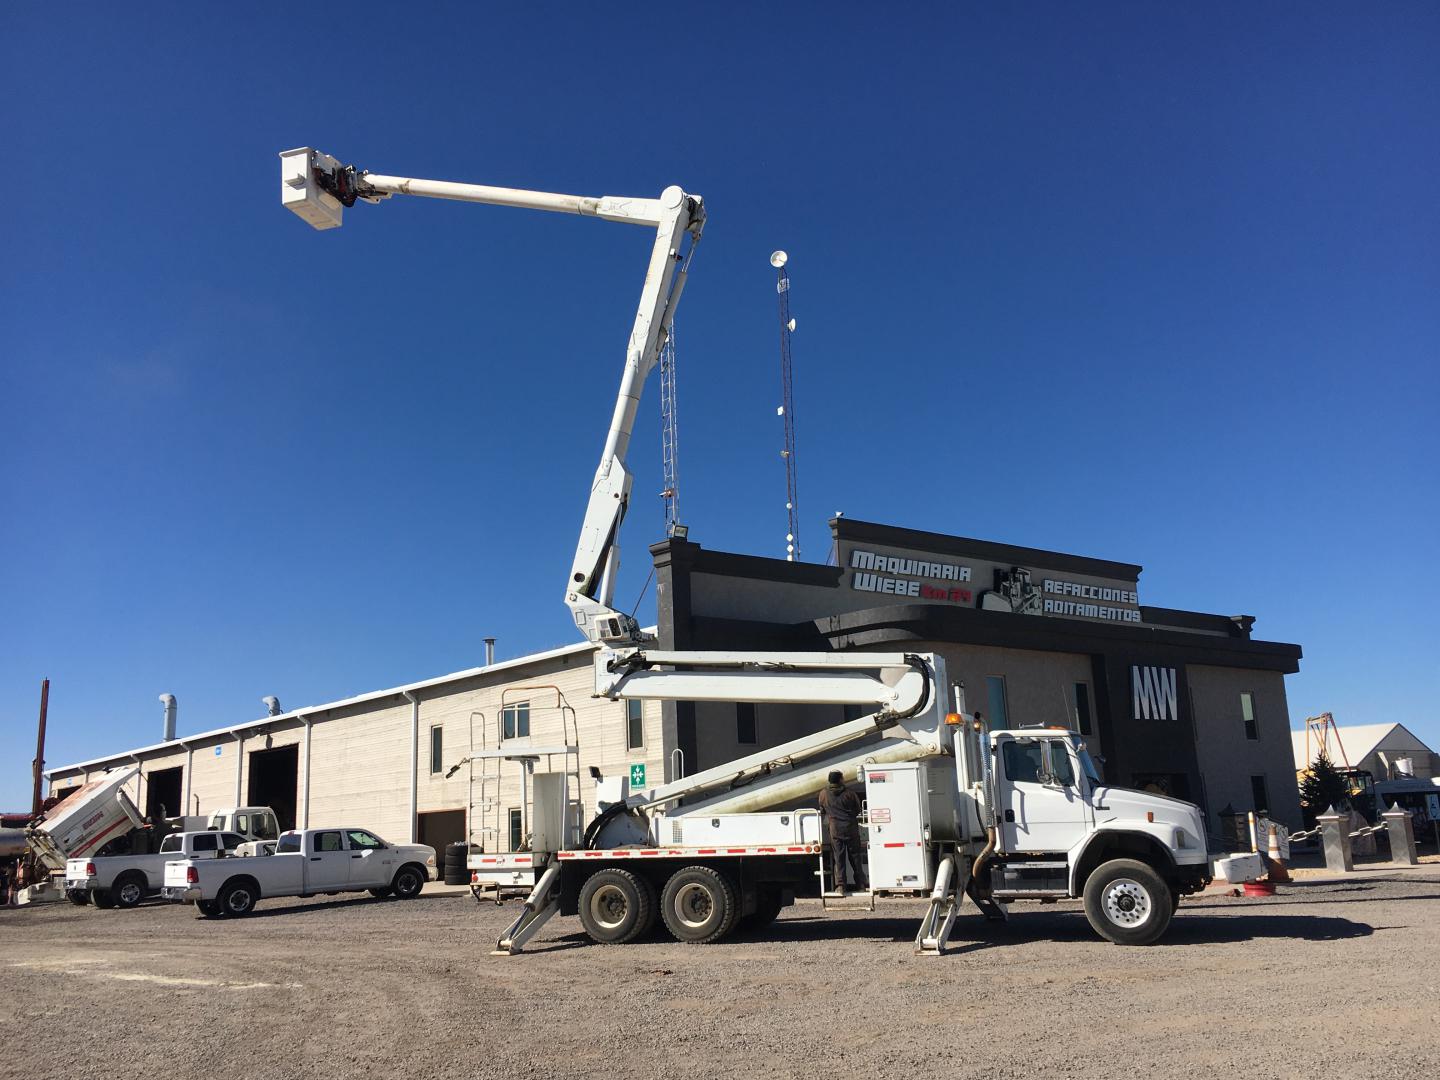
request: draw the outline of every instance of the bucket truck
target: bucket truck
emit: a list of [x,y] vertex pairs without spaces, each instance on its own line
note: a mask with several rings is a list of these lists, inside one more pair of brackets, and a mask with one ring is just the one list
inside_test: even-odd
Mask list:
[[1164,933],[1180,895],[1202,889],[1209,879],[1203,817],[1193,804],[1105,785],[1078,734],[1060,727],[987,732],[980,716],[964,712],[963,687],[949,684],[943,658],[933,654],[686,652],[659,650],[613,602],[619,533],[631,491],[625,458],[643,385],[667,339],[705,217],[701,198],[670,186],[656,199],[575,196],[381,175],[358,170],[309,147],[281,153],[282,203],[318,230],[340,226],[345,207],[405,194],[576,214],[655,228],[655,240],[627,350],[623,375],[564,597],[578,630],[594,645],[595,695],[603,698],[859,706],[865,715],[657,787],[631,791],[626,777],[595,776],[597,813],[582,832],[571,825],[569,777],[556,773],[534,775],[531,848],[503,870],[531,874],[535,883],[519,915],[498,941],[498,952],[516,953],[556,914],[577,915],[591,939],[612,945],[635,941],[659,920],[681,942],[707,943],[773,919],[798,891],[826,890],[822,815],[808,807],[832,770],[864,785],[872,896],[920,897],[930,901],[914,942],[919,953],[942,953],[965,895],[993,920],[1014,900],[1080,898],[1097,933],[1119,944],[1147,944]]

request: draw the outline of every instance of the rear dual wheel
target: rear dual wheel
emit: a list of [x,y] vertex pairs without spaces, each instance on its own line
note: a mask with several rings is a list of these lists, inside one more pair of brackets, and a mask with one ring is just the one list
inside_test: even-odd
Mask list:
[[655,887],[646,879],[624,870],[606,869],[591,875],[582,886],[579,898],[579,915],[586,934],[600,944],[621,944],[630,942],[646,933],[654,924],[656,912]]
[[667,881],[661,897],[661,915],[667,927],[675,938],[684,943],[704,944],[720,940],[734,928],[738,916],[739,904],[736,888],[724,875],[707,866],[691,866],[678,871]]

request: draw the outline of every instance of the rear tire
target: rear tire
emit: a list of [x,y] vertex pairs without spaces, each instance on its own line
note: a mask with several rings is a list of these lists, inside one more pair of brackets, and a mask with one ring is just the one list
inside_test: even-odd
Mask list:
[[402,867],[397,871],[390,887],[395,897],[399,899],[411,899],[421,894],[425,881],[425,873],[412,865],[407,865]]
[[100,889],[91,889],[90,894],[91,902],[98,908],[107,910],[112,909],[115,905],[110,893],[106,890]]
[[1159,939],[1168,927],[1173,913],[1173,894],[1169,887],[1149,865],[1132,859],[1116,859],[1105,863],[1092,872],[1084,887],[1084,901],[1087,918],[1094,930],[1109,941],[1123,945],[1148,945]]
[[381,899],[390,898],[393,894],[393,889],[390,887],[384,887],[380,888],[373,888],[367,891],[375,898]]
[[136,907],[146,897],[147,883],[144,875],[134,871],[129,871],[119,876],[109,893],[115,906],[121,909],[130,909]]
[[68,900],[73,904],[79,906],[87,906],[90,902],[90,896],[88,891],[83,889],[68,889],[65,893]]
[[216,903],[222,916],[229,917],[241,917],[251,914],[259,897],[259,890],[253,885],[244,880],[228,883],[217,896]]
[[213,900],[202,900],[196,901],[196,906],[199,913],[202,917],[217,917],[222,914],[217,902]]
[[579,896],[579,916],[586,933],[596,942],[602,944],[623,944],[633,941],[648,931],[654,924],[656,904],[654,887],[648,880],[624,870],[606,869],[591,875],[582,885]]
[[739,906],[735,888],[730,881],[717,871],[707,866],[691,866],[678,871],[666,882],[661,901],[661,916],[672,935],[681,942],[699,944],[711,943],[722,938],[734,928]]

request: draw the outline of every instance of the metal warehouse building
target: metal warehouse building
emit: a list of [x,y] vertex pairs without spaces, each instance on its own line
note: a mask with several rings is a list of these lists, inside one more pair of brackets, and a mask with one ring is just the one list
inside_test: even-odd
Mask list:
[[[655,544],[658,643],[666,649],[850,649],[941,653],[975,709],[997,727],[1063,723],[1089,736],[1112,783],[1166,792],[1202,804],[1217,834],[1222,811],[1266,810],[1282,823],[1300,824],[1284,678],[1299,669],[1300,647],[1253,638],[1253,618],[1180,611],[1140,603],[1140,566],[837,518],[831,522],[833,564],[821,565],[708,551],[684,537]],[[490,851],[516,850],[526,837],[526,794],[531,772],[570,771],[588,814],[594,810],[589,771],[626,772],[641,786],[670,780],[842,720],[842,709],[772,705],[614,702],[592,698],[591,646],[580,644],[273,716],[51,770],[52,791],[76,785],[110,767],[140,765],[137,805],[147,812],[204,813],[229,805],[273,805],[285,826],[357,823],[393,839],[410,838],[437,846],[466,837]],[[479,761],[446,775],[474,750],[529,752],[529,760]]]

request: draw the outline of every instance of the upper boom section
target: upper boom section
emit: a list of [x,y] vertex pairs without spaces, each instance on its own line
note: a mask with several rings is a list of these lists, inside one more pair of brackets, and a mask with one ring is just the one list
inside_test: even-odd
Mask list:
[[632,646],[644,640],[635,618],[612,608],[615,579],[619,564],[618,531],[627,511],[632,482],[624,462],[644,385],[668,338],[693,251],[705,225],[702,200],[672,185],[657,198],[590,197],[381,175],[358,170],[309,147],[282,152],[282,203],[318,230],[340,227],[344,209],[359,200],[375,202],[400,194],[574,214],[655,228],[656,236],[627,349],[625,367],[566,587],[565,599],[577,627],[590,642]]

